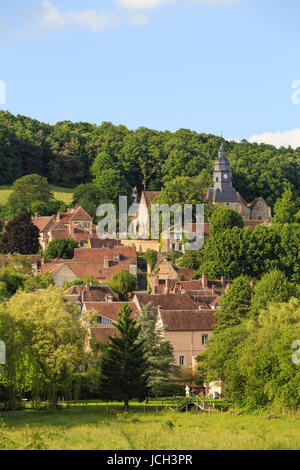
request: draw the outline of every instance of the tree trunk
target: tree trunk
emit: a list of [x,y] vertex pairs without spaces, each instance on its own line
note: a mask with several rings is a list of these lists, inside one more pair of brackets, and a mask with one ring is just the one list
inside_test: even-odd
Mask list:
[[127,412],[129,411],[129,403],[128,399],[125,399],[124,402],[124,411]]

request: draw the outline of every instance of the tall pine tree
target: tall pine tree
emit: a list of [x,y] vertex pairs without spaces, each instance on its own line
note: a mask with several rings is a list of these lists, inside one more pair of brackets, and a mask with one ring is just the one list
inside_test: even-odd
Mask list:
[[157,327],[157,316],[150,302],[142,308],[141,314],[137,319],[137,324],[140,328],[139,339],[145,343],[145,356],[147,360],[147,367],[146,371],[147,379],[147,386],[152,394],[156,395],[160,388],[166,381],[170,379],[172,369],[172,365],[174,362],[173,348],[170,342],[164,339],[165,331],[163,327]]
[[112,325],[118,330],[117,334],[110,338],[110,343],[104,350],[101,360],[100,391],[101,398],[108,401],[118,400],[119,401],[124,401],[125,412],[129,410],[129,401],[134,398],[143,400],[147,394],[147,377],[146,373],[147,363],[144,353],[144,342],[139,339],[140,330],[135,321],[131,316],[132,311],[127,304],[123,304],[118,317],[118,321]]

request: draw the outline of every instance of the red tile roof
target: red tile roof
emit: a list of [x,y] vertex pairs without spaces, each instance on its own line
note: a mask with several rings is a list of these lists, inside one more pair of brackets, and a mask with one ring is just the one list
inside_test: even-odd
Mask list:
[[82,220],[87,221],[85,220],[91,221],[92,219],[86,211],[80,206],[76,207],[78,208],[75,208],[74,212],[71,216],[70,220]]
[[182,276],[186,281],[191,280],[193,279],[196,273],[196,271],[195,270],[183,267],[178,267],[180,268],[175,268],[180,278]]
[[244,222],[244,226],[247,227],[257,227],[255,226],[260,225],[266,223],[266,221],[262,220],[245,220]]
[[53,216],[45,217],[40,217],[38,216],[33,218],[33,223],[39,230],[41,232],[45,230],[52,221],[53,223],[55,219]]
[[179,310],[175,311],[165,310],[161,310],[160,315],[163,323],[167,328],[168,331],[209,331],[213,329],[213,325],[217,323],[217,319],[214,315],[211,310]]
[[94,340],[104,343],[109,343],[110,339],[111,336],[112,338],[115,334],[119,337],[119,333],[117,329],[113,327],[109,327],[105,326],[107,327],[95,327],[91,329],[91,332]]
[[147,206],[148,208],[151,205],[155,198],[159,196],[161,192],[159,191],[144,191],[144,194]]
[[144,294],[136,294],[136,298],[141,306],[147,305],[148,303],[152,302],[153,306],[156,307],[160,306],[163,310],[178,310],[187,309],[196,310],[198,306],[191,298],[188,294],[159,294],[155,295],[155,294],[150,295]]
[[122,305],[127,304],[132,311],[132,316],[136,318],[139,314],[139,310],[134,302],[90,302],[86,301],[84,304],[87,310],[95,310],[99,316],[106,318],[112,321],[116,322],[118,318],[118,315],[122,307]]

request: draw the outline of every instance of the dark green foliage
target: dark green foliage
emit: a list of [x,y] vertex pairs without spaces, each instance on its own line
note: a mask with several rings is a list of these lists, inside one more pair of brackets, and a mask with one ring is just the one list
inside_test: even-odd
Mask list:
[[38,201],[48,203],[54,196],[50,189],[48,185],[47,179],[36,174],[31,174],[23,177],[15,181],[12,188],[12,192],[9,197],[9,204],[22,206],[25,210],[29,210],[32,203]]
[[0,271],[0,283],[4,284],[9,295],[10,296],[14,295],[18,289],[22,289],[24,284],[26,280],[26,278],[24,275],[13,272],[13,270],[9,268],[11,267],[5,267],[7,268],[2,268]]
[[110,401],[118,400],[124,401],[125,411],[129,409],[129,401],[134,398],[143,400],[147,393],[147,376],[145,375],[147,364],[144,354],[144,343],[139,340],[140,329],[136,324],[135,320],[131,316],[131,309],[124,303],[119,314],[117,323],[113,323],[119,334],[111,337],[109,345],[104,350],[101,360],[100,397],[105,400]]
[[210,222],[209,229],[211,236],[218,234],[222,234],[225,230],[230,229],[234,227],[243,228],[244,224],[242,216],[236,211],[227,207],[223,206],[215,206],[218,208],[214,210],[211,216]]
[[124,301],[128,300],[128,294],[133,292],[136,288],[137,281],[136,276],[130,273],[126,270],[120,270],[118,273],[113,276],[112,280],[109,285],[112,290],[119,295],[120,299]]
[[45,253],[45,258],[48,259],[57,259],[55,258],[64,259],[72,259],[74,256],[74,252],[75,248],[79,248],[78,243],[73,240],[67,239],[57,239],[52,241],[51,241],[48,246]]
[[0,240],[0,253],[6,254],[10,253],[29,254],[36,254],[39,249],[39,230],[32,222],[30,215],[25,212],[20,212],[13,217],[8,223],[4,232]]
[[[144,188],[151,190],[160,190],[164,183],[171,181],[178,177],[186,177],[193,178],[202,175],[198,186],[205,188],[210,184],[213,167],[221,143],[223,143],[232,167],[235,187],[248,202],[261,195],[271,206],[281,197],[288,183],[294,188],[294,199],[299,198],[300,176],[300,149],[282,148],[278,149],[270,145],[241,142],[227,142],[223,139],[210,134],[200,134],[183,128],[175,132],[161,132],[141,127],[135,131],[128,130],[125,126],[118,126],[105,122],[99,126],[85,122],[73,123],[69,121],[59,122],[53,126],[39,122],[24,116],[14,116],[8,112],[0,111],[0,184],[9,184],[24,175],[34,173],[44,176],[53,184],[74,187],[81,183],[85,183],[103,171],[119,171],[130,187],[137,186],[139,191]],[[91,175],[91,169],[94,161],[95,172]]]
[[132,202],[132,188],[128,183],[126,179],[119,170],[112,169],[108,169],[101,172],[101,173],[94,181],[103,196],[104,200],[109,201],[118,206],[119,202],[119,196],[127,196],[129,204],[133,203]]
[[32,203],[31,206],[30,211],[33,216],[34,216],[37,212],[39,216],[50,216],[55,215],[59,212],[66,212],[67,210],[67,205],[62,201],[57,200],[53,199],[52,201],[46,202],[37,201]]
[[146,373],[148,389],[153,393],[159,393],[160,386],[168,381],[171,377],[172,365],[174,362],[174,353],[173,348],[170,342],[164,339],[165,331],[164,329],[157,326],[157,314],[150,303],[149,305],[144,306],[136,321],[138,326],[140,327],[139,340],[142,341],[145,346],[144,355],[147,361],[147,366]]
[[97,186],[96,184],[92,183],[88,183],[86,184],[82,184],[76,187],[73,194],[73,198],[72,205],[78,204],[93,218],[96,214],[97,207],[104,202],[108,202],[102,192]]
[[150,391],[149,396],[154,398],[155,397],[165,398],[170,397],[184,397],[185,395],[185,386],[183,385],[167,383],[166,384],[162,384],[158,386],[155,392],[155,393]]

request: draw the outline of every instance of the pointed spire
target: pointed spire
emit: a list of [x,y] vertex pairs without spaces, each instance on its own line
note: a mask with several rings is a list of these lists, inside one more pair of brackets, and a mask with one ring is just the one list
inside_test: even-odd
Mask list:
[[220,147],[219,154],[219,159],[223,158],[224,159],[226,158],[226,154],[223,144],[223,142]]

